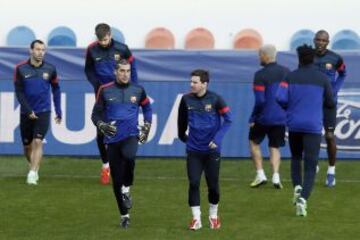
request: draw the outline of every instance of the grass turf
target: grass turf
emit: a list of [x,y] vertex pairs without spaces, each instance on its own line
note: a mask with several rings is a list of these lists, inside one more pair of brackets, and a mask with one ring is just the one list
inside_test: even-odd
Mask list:
[[[223,160],[221,167],[221,198],[219,210],[223,227],[217,231],[208,229],[208,207],[205,181],[201,185],[201,199],[203,228],[195,232],[187,231],[187,225],[192,218],[187,203],[187,183],[184,159],[139,159],[136,164],[135,181],[132,191],[134,207],[131,211],[131,227],[125,231],[119,227],[119,216],[111,186],[103,186],[99,184],[98,176],[100,163],[98,160],[79,159],[62,157],[45,157],[40,172],[40,182],[38,186],[29,186],[25,184],[27,166],[23,157],[0,157],[0,239],[9,240],[56,239],[153,239],[296,239],[359,239],[360,207],[358,203],[360,199],[360,161],[337,161],[337,186],[331,189],[324,187],[326,164],[323,160],[313,193],[308,203],[308,217],[295,217],[295,209],[291,203],[292,195],[292,187],[289,178],[289,161],[283,161],[281,171],[284,189],[276,191],[270,183],[257,189],[248,188],[254,176],[253,164],[248,160],[235,161],[231,160]],[[265,161],[265,170],[271,180],[269,163]]]

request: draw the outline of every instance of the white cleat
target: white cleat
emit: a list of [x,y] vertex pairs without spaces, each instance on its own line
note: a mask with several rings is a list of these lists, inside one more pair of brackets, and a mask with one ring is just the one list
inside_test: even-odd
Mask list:
[[192,219],[192,220],[189,226],[189,230],[193,230],[195,231],[201,229],[202,227],[201,221],[197,219]]
[[298,186],[295,186],[294,190],[293,201],[292,201],[294,205],[296,204],[298,199],[300,198],[302,190],[302,187],[300,185],[296,185]]
[[29,174],[28,172],[26,183],[29,185],[37,185],[38,177],[37,173],[33,172],[34,171],[29,171]]
[[306,217],[307,215],[307,204],[305,199],[301,197],[299,198],[298,199],[296,203],[296,216],[301,216]]

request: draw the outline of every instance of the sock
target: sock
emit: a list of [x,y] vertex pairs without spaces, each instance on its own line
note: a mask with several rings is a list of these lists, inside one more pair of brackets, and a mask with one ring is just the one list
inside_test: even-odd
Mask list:
[[280,177],[279,173],[274,173],[272,177],[272,182],[278,184],[276,183],[280,183]]
[[193,217],[193,219],[195,219],[201,221],[201,213],[200,206],[192,206],[191,209]]
[[38,172],[34,170],[30,170],[28,174],[31,175],[35,176],[37,173]]
[[126,218],[124,217],[130,218],[130,215],[128,214],[124,215],[121,215],[121,219]]
[[265,177],[265,173],[263,169],[260,169],[256,171],[257,173],[257,175],[260,179],[267,180],[266,175]]
[[109,168],[109,162],[105,163],[103,163],[102,168]]
[[127,187],[123,185],[121,188],[121,191],[122,193],[126,193],[130,192],[130,186]]
[[335,166],[328,166],[327,174],[331,174],[335,175]]
[[217,218],[218,214],[218,204],[211,204],[210,202],[209,207],[209,214],[210,218]]

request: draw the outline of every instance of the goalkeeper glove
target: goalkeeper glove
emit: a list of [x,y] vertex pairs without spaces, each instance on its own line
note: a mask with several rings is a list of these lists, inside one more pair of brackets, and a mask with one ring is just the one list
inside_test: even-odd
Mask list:
[[99,129],[104,135],[112,137],[116,135],[117,129],[117,127],[112,124],[103,122],[104,121],[98,121],[97,126]]
[[146,142],[150,131],[151,125],[151,123],[145,122],[143,126],[140,127],[139,140],[139,142],[143,144],[144,143]]

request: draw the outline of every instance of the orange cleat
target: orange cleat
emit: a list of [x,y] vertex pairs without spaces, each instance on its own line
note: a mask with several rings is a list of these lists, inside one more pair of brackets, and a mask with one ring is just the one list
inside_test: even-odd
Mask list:
[[106,185],[110,184],[110,169],[109,167],[107,168],[102,168],[101,173],[100,180],[101,184]]

